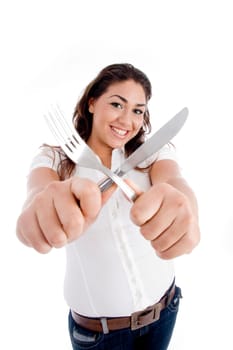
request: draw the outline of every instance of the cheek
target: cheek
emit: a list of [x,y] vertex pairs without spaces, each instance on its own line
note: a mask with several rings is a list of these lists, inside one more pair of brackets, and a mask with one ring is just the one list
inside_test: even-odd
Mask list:
[[137,133],[143,125],[143,118],[139,118],[135,120],[134,121],[134,128],[136,132]]

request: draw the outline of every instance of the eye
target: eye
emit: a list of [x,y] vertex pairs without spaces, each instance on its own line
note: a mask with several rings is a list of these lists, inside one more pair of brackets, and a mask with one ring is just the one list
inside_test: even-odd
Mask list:
[[138,109],[134,109],[133,112],[138,115],[141,115],[145,112],[142,110]]
[[121,109],[123,108],[121,104],[118,102],[112,102],[111,105],[116,108]]

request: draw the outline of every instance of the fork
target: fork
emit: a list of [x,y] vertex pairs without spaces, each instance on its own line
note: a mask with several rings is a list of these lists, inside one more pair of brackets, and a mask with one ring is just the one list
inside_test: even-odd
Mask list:
[[[119,176],[108,168],[103,165],[100,159],[90,147],[86,143],[81,137],[77,131],[69,125],[62,112],[59,106],[58,105],[54,106],[51,106],[51,110],[44,116],[47,123],[52,133],[56,139],[60,146],[68,157],[75,163],[81,166],[98,170],[102,172],[115,183],[119,186],[129,200],[133,202],[137,196],[134,190]],[[99,186],[102,193],[108,187]]]

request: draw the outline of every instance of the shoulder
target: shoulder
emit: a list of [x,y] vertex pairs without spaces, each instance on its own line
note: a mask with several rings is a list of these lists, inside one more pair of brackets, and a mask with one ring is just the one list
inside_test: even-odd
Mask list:
[[38,148],[33,157],[29,168],[30,171],[36,168],[45,167],[47,167],[57,171],[59,163],[62,162],[60,161],[66,157],[59,147],[54,147],[47,145],[46,146],[42,146]]
[[173,159],[161,159],[155,162],[154,162],[150,168],[150,178],[152,183],[164,182],[168,182],[170,178],[178,178],[182,177],[180,167],[177,161]]
[[155,152],[152,156],[149,157],[141,163],[140,163],[138,167],[141,168],[146,168],[150,166],[154,163],[160,160],[165,160],[163,159],[172,160],[176,162],[177,162],[177,157],[175,147],[171,144],[166,144],[166,145],[162,147],[159,151]]

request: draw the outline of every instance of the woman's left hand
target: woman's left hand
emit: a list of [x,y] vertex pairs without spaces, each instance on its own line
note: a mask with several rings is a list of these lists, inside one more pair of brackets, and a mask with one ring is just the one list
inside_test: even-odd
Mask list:
[[175,187],[167,183],[158,183],[153,185],[148,191],[141,194],[134,203],[131,209],[131,219],[136,225],[140,226],[140,230],[145,239],[150,240],[158,256],[164,259],[171,259],[181,255],[192,251],[195,246],[199,243],[200,237],[200,233],[197,214],[195,209],[192,204],[190,197]]

